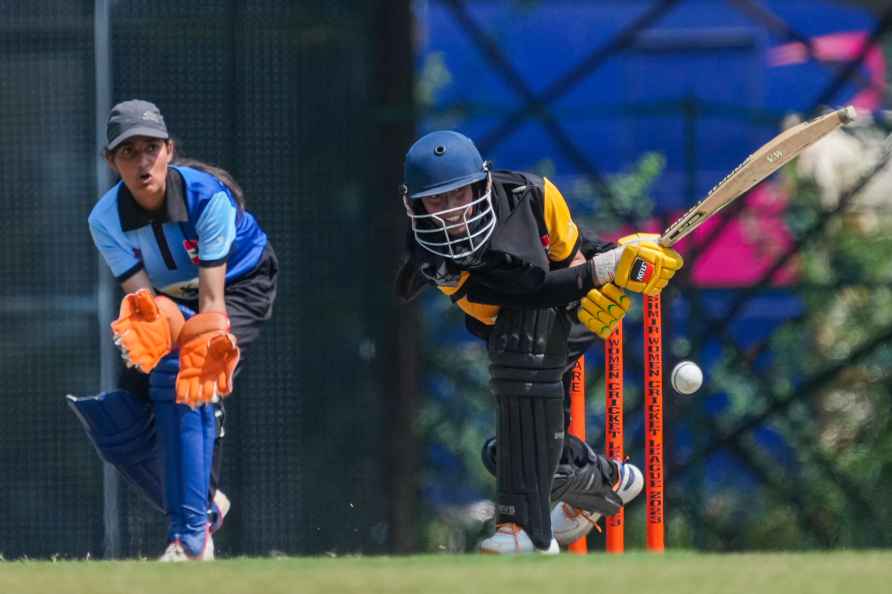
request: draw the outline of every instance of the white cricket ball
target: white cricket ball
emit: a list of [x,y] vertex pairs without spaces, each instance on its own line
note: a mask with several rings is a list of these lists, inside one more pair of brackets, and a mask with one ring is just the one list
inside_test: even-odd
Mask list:
[[690,395],[697,391],[701,386],[703,382],[703,372],[697,364],[691,361],[686,360],[678,363],[673,369],[671,373],[671,384],[675,390],[680,394]]

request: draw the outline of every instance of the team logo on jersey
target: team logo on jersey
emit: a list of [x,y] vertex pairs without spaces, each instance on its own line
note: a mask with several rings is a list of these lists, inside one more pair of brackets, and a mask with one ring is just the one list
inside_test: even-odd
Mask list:
[[540,241],[543,246],[543,247],[547,249],[550,245],[551,241],[550,240],[550,236],[547,234],[543,234],[545,235],[540,236]]
[[199,244],[197,240],[188,239],[184,239],[183,246],[185,250],[194,264],[199,264]]
[[654,269],[652,265],[640,258],[637,257],[631,268],[630,277],[632,280],[643,283],[647,283],[650,279],[653,273]]

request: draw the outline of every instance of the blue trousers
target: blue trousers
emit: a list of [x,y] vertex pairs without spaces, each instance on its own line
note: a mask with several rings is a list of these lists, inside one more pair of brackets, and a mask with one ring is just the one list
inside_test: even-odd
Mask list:
[[175,402],[175,382],[179,367],[178,352],[174,352],[163,359],[149,377],[149,395],[153,405],[157,435],[160,448],[164,486],[165,507],[169,521],[168,541],[179,539],[189,554],[196,555],[203,550],[208,527],[209,487],[216,431],[216,424],[213,406],[207,405],[194,409]]

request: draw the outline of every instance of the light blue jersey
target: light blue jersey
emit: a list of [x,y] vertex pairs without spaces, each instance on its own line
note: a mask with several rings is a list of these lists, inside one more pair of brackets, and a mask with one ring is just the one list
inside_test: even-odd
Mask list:
[[168,169],[165,209],[161,214],[147,212],[140,207],[123,182],[119,182],[101,197],[89,216],[89,228],[95,244],[118,281],[123,282],[141,270],[145,270],[155,290],[177,299],[194,300],[198,298],[198,269],[227,263],[226,285],[252,271],[259,261],[267,242],[267,237],[251,214],[239,208],[228,188],[214,176],[194,168],[173,166]]

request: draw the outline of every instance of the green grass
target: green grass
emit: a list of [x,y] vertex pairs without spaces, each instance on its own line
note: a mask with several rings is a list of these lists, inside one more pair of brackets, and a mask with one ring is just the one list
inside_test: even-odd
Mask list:
[[196,594],[363,593],[474,593],[545,594],[549,593],[646,594],[734,593],[749,594],[842,594],[852,592],[863,594],[892,592],[892,551],[872,552],[729,554],[705,554],[678,552],[655,555],[639,552],[616,556],[597,554],[581,557],[565,554],[557,558],[530,556],[509,558],[471,555],[449,555],[397,557],[291,558],[240,558],[201,564],[164,565],[145,561],[102,562],[98,561],[68,561],[52,562],[22,561],[0,562],[0,594],[106,594],[181,593]]

